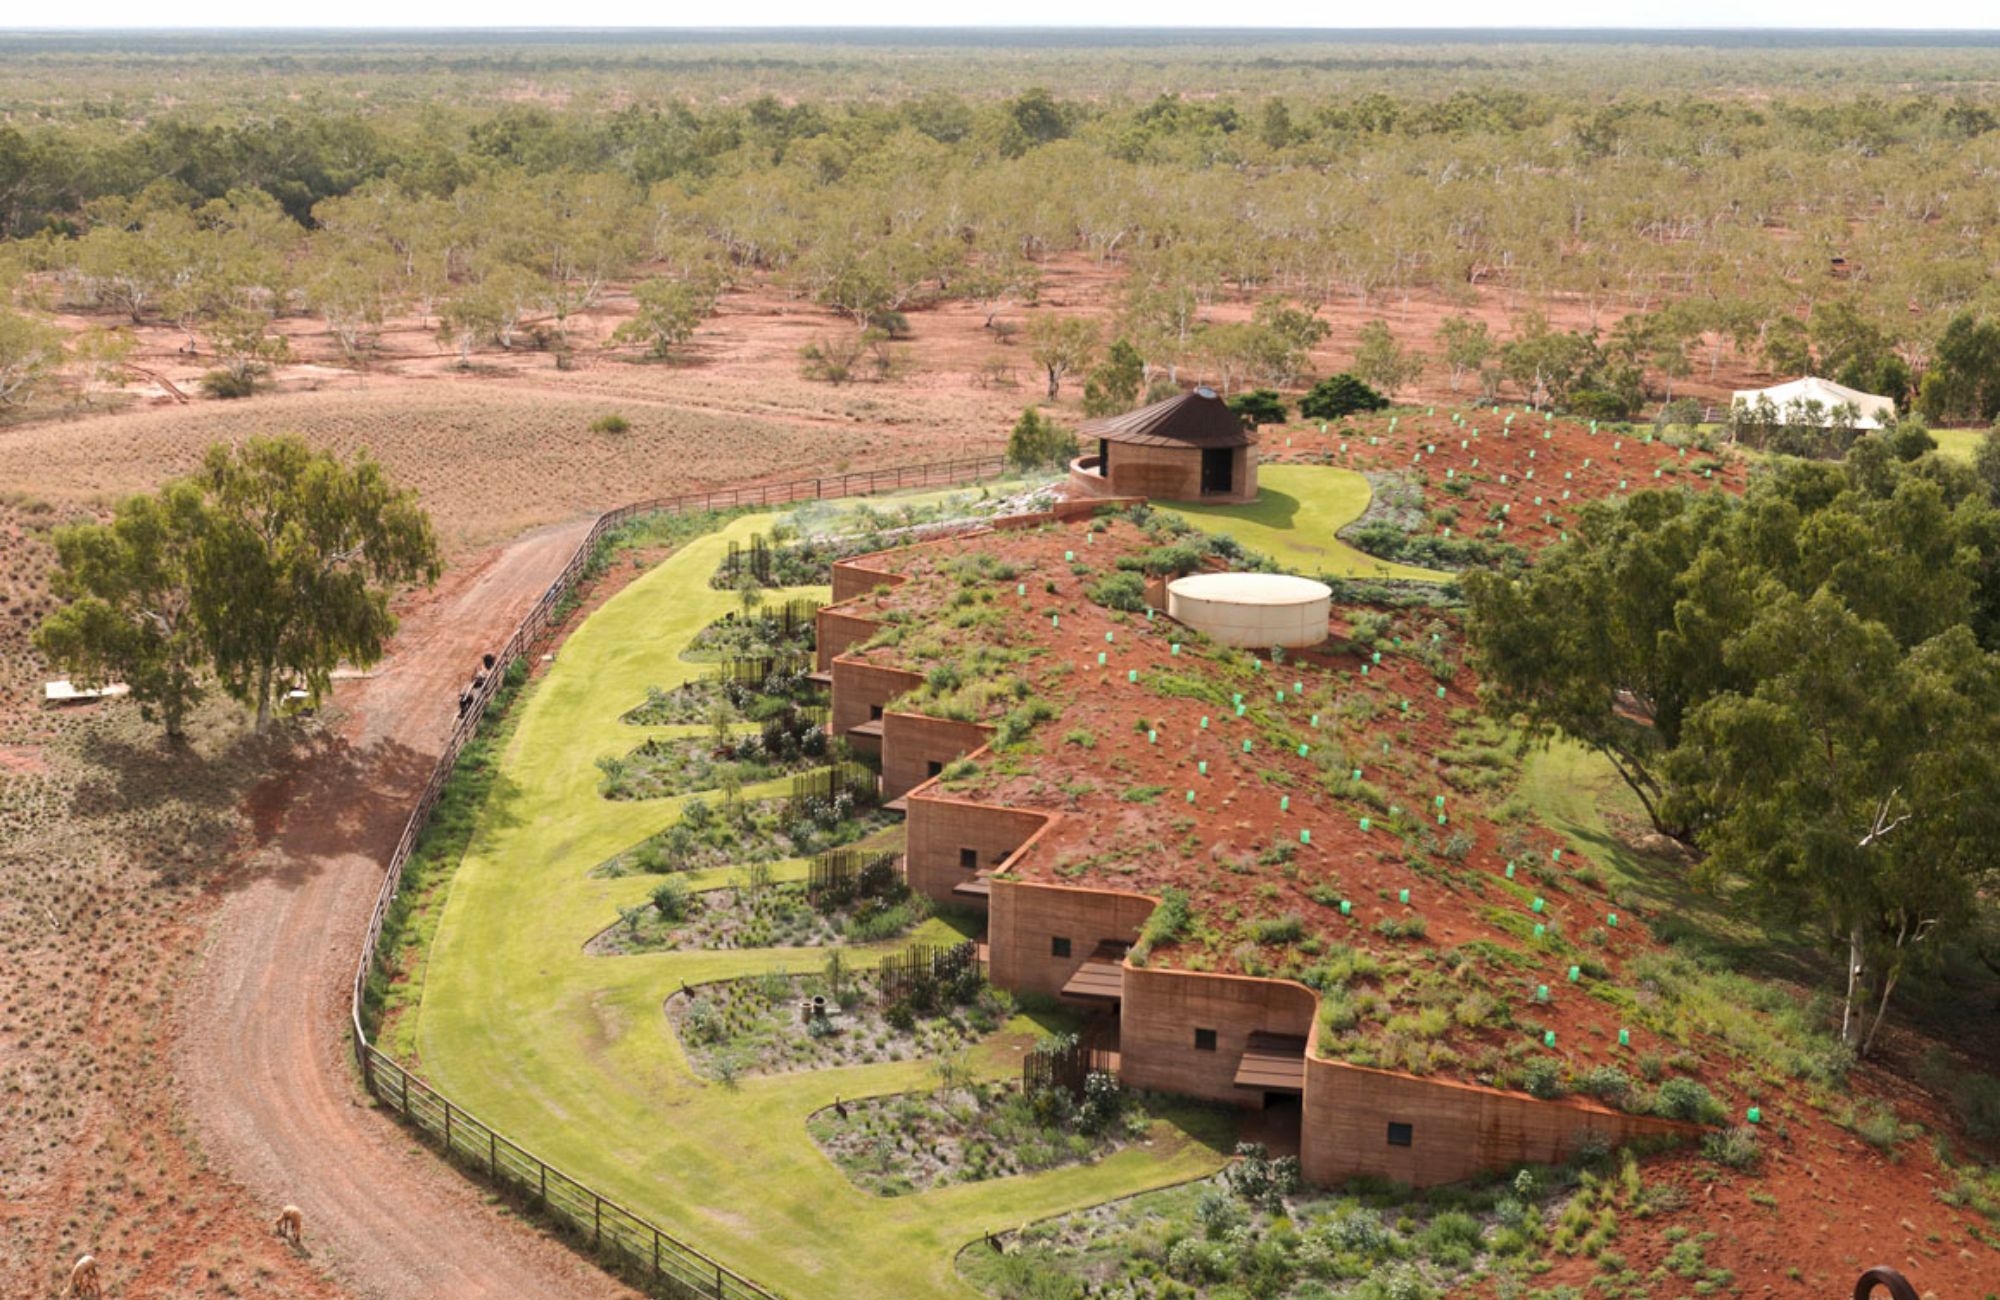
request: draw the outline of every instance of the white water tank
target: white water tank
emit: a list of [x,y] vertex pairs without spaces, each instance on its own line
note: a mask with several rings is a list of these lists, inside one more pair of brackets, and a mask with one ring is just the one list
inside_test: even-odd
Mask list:
[[1225,572],[1197,574],[1179,578],[1168,585],[1168,612],[1173,618],[1226,646],[1249,649],[1302,648],[1317,645],[1328,637],[1331,590],[1326,584],[1302,577],[1278,574]]

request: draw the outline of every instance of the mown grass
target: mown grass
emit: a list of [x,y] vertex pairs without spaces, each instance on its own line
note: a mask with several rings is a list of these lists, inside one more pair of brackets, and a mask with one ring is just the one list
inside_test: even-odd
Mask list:
[[1259,499],[1246,505],[1209,505],[1163,502],[1159,505],[1213,535],[1227,535],[1292,571],[1345,578],[1445,583],[1455,575],[1372,558],[1339,539],[1337,533],[1365,513],[1371,497],[1370,485],[1362,473],[1329,466],[1265,464],[1259,468]]
[[[654,686],[670,689],[703,670],[679,657],[700,628],[734,608],[735,595],[706,585],[727,545],[769,526],[771,516],[747,516],[688,544],[593,613],[562,648],[552,669],[523,701],[494,786],[451,887],[430,953],[415,1041],[429,1076],[455,1099],[525,1145],[696,1245],[786,1293],[821,1297],[949,1294],[962,1287],[951,1265],[957,1247],[991,1231],[1211,1171],[1222,1162],[1215,1145],[1163,1124],[1147,1143],[1095,1163],[890,1199],[869,1197],[840,1174],[807,1136],[806,1118],[836,1100],[927,1087],[931,1065],[916,1060],[739,1080],[733,1087],[697,1078],[667,1024],[662,1003],[685,983],[818,967],[825,950],[758,949],[594,957],[582,945],[624,906],[641,904],[655,882],[650,876],[592,877],[592,867],[676,820],[686,797],[629,804],[599,799],[597,758],[627,751],[638,735],[687,735],[692,728],[636,728],[620,719]],[[1013,1074],[1038,1025],[1020,1016],[975,1052],[974,1070],[988,1079]],[[913,938],[952,936],[948,921],[933,917]],[[850,951],[857,965],[870,965],[888,946]],[[746,799],[783,792],[784,782],[744,790]],[[773,592],[774,601],[824,589]],[[727,880],[727,868],[698,884]]]
[[405,867],[402,884],[387,912],[366,989],[364,1013],[379,1048],[402,1061],[415,1059],[415,1030],[425,975],[424,965],[439,922],[446,890],[469,845],[480,813],[496,786],[500,753],[512,729],[513,709],[527,683],[527,666],[520,660],[506,666],[506,681],[490,702],[479,729],[460,752],[448,782]]

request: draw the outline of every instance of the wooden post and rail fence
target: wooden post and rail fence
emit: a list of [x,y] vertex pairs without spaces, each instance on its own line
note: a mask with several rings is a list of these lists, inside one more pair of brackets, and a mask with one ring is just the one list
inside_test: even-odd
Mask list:
[[665,1296],[723,1300],[774,1300],[776,1295],[538,1157],[465,1110],[371,1044],[364,1016],[366,990],[385,920],[399,890],[404,869],[443,792],[463,747],[476,734],[485,710],[505,679],[507,666],[530,651],[557,620],[559,610],[608,534],[631,520],[650,514],[704,512],[858,496],[915,487],[965,485],[1005,473],[1005,458],[990,456],[657,498],[630,504],[600,515],[560,573],[495,654],[495,669],[474,689],[416,802],[387,864],[385,878],[361,942],[351,996],[351,1017],[355,1051],[366,1088],[386,1107],[439,1146],[448,1159],[547,1215],[576,1241],[615,1263],[629,1276]]

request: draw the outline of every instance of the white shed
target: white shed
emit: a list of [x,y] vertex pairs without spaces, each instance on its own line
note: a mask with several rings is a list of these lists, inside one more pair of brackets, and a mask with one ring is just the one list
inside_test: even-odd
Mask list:
[[1821,378],[1808,376],[1767,388],[1755,390],[1738,390],[1733,393],[1733,406],[1755,407],[1762,398],[1775,410],[1775,422],[1781,424],[1817,423],[1823,427],[1832,425],[1830,414],[1835,408],[1845,405],[1852,406],[1858,414],[1851,427],[1864,430],[1878,430],[1895,421],[1896,409],[1892,399],[1859,391]]

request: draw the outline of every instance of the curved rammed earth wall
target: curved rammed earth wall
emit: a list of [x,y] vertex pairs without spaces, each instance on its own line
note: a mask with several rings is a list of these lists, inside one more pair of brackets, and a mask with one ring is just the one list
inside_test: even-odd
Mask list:
[[[1562,1163],[1593,1135],[1613,1145],[1647,1137],[1699,1135],[1701,1126],[1625,1114],[1586,1102],[1541,1100],[1522,1094],[1315,1059],[1309,1046],[1317,1033],[1318,994],[1290,980],[1146,967],[1124,966],[1119,1073],[1132,1086],[1248,1106],[1263,1105],[1263,1094],[1236,1088],[1233,1077],[1251,1032],[1307,1036],[1301,1159],[1306,1178],[1326,1185],[1369,1174],[1420,1187],[1453,1182],[1524,1163]],[[1057,994],[1100,941],[1135,942],[1157,900],[1135,892],[994,879],[989,907],[989,972],[995,984],[1012,990]],[[914,784],[908,806],[906,874],[911,887],[938,901],[965,902],[953,889],[980,871],[992,872],[1029,851],[1063,814],[948,798],[927,778]],[[873,633],[876,623],[829,607],[820,611],[821,663],[834,673],[834,728],[866,719],[869,704],[884,702],[921,682],[914,673],[838,658],[842,650]],[[983,749],[984,729],[911,712],[885,718],[883,765],[898,786],[936,762]],[[851,598],[890,578],[851,562],[835,566],[835,594]],[[1215,1051],[1195,1050],[1195,1028],[1216,1030]],[[1409,1146],[1388,1143],[1389,1124],[1410,1125]],[[1058,936],[1070,939],[1069,957],[1055,956],[1050,940]],[[975,869],[961,865],[965,849],[973,850]]]
[[[1385,1177],[1416,1188],[1449,1183],[1524,1163],[1560,1163],[1572,1157],[1586,1137],[1594,1134],[1613,1146],[1645,1137],[1699,1135],[1701,1127],[1647,1116],[1628,1115],[1582,1101],[1544,1101],[1522,1094],[1448,1081],[1422,1078],[1309,1057],[1302,1129],[1301,1165],[1308,1180],[1329,1185],[1362,1175]],[[1387,1141],[1390,1123],[1411,1125],[1411,1145],[1395,1146]]]

